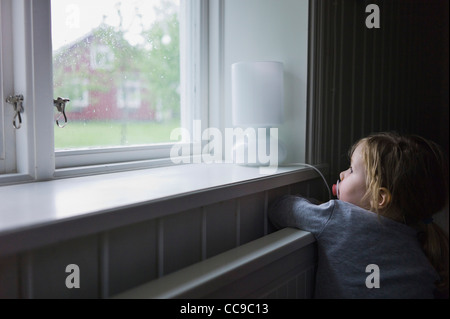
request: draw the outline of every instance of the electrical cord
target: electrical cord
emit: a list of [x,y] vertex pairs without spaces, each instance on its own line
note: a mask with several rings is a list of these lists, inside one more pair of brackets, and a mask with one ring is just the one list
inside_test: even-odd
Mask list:
[[286,163],[288,164],[279,165],[279,167],[299,166],[303,166],[311,168],[315,170],[321,177],[328,191],[329,196],[329,200],[332,200],[332,194],[327,182],[324,176],[320,170],[314,166],[306,163]]

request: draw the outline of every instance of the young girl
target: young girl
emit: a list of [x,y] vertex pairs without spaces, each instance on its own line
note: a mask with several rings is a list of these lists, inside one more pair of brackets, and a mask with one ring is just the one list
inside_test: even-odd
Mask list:
[[272,205],[268,215],[275,227],[294,227],[311,232],[317,240],[318,253],[315,298],[425,298],[448,297],[448,236],[433,222],[432,215],[444,208],[448,200],[447,169],[443,154],[436,144],[416,136],[402,136],[391,133],[380,133],[361,139],[350,149],[351,165],[346,171],[341,172],[338,187],[338,200],[332,200],[320,205],[314,205],[306,199],[296,196],[283,196]]

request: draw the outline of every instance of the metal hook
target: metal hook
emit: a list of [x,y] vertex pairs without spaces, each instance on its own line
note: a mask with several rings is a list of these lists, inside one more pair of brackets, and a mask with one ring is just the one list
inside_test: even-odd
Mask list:
[[[65,98],[58,97],[55,101],[54,99],[54,105],[57,109],[59,113],[57,119],[56,118],[56,123],[60,128],[64,128],[68,122],[67,117],[65,113],[65,107],[66,103],[70,101],[69,99]],[[59,122],[62,116],[64,117],[64,124],[60,124],[60,122]]]
[[[22,104],[24,99],[23,95],[16,95],[14,96],[10,96],[6,98],[6,102],[13,105],[14,109],[15,115],[13,119],[13,126],[16,130],[21,128],[22,120],[20,113],[24,112],[23,104]],[[16,119],[18,116],[19,123],[17,126]]]
[[[13,127],[16,129],[20,129],[21,127],[22,121],[21,117],[20,112],[16,112],[16,113],[13,119]],[[16,119],[18,116],[19,124],[20,125],[16,125]]]
[[[58,126],[58,127],[63,128],[66,126],[67,122],[67,118],[65,112],[63,111],[64,112],[60,112],[56,120],[56,122]],[[59,121],[63,115],[64,119],[64,124],[59,124]]]

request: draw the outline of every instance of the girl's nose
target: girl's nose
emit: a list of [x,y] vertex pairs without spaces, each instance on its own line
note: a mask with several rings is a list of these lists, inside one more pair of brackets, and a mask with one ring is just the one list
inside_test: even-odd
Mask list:
[[340,181],[344,181],[343,180],[345,176],[345,171],[344,171],[342,172],[341,172],[339,176],[340,180]]

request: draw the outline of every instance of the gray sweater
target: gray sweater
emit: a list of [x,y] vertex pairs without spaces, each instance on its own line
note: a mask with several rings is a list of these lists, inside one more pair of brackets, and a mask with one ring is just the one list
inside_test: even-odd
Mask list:
[[[287,195],[277,200],[270,208],[269,217],[275,228],[292,227],[311,232],[317,240],[318,254],[315,294],[315,298],[433,298],[434,282],[439,279],[438,274],[428,261],[419,244],[416,231],[410,227],[348,203],[338,200],[332,200],[320,205],[316,205],[301,197]],[[375,288],[378,283],[380,288]]]

